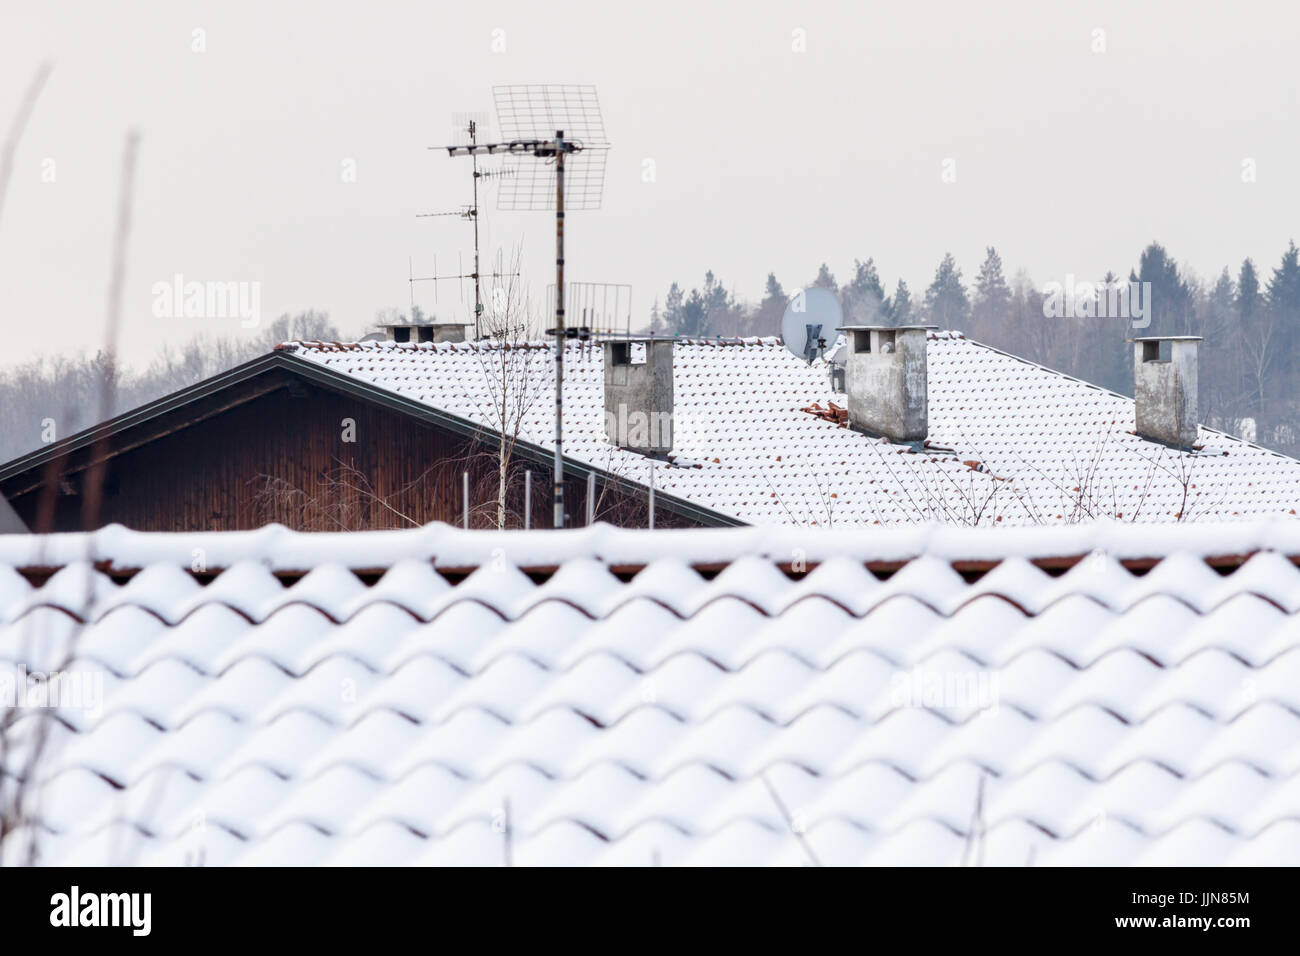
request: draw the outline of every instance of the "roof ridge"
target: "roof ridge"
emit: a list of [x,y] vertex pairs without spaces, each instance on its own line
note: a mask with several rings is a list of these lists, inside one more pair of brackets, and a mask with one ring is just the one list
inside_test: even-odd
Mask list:
[[[273,346],[273,350],[294,352],[300,349],[319,351],[421,351],[510,348],[551,349],[551,341],[542,339],[531,339],[521,342],[503,342],[487,340],[458,342],[398,342],[383,340],[352,340],[336,341],[314,340],[289,340]],[[770,347],[782,345],[780,337],[775,335],[761,336],[676,336],[670,339],[674,344],[691,346]],[[566,342],[566,349],[590,349],[611,341],[622,341],[622,337],[612,337]],[[626,338],[635,342],[644,337],[632,334]]]

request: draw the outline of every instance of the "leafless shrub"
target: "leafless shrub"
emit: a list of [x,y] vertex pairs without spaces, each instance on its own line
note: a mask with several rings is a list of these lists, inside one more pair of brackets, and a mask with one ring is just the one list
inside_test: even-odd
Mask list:
[[985,848],[987,841],[987,827],[984,808],[987,771],[981,768],[978,778],[974,809],[962,855],[962,867],[969,864],[979,867],[983,866]]
[[[989,466],[990,457],[977,450],[963,451],[964,459],[950,449],[919,450],[886,442],[873,442],[868,445],[888,479],[874,484],[864,501],[878,524],[933,522],[961,526],[994,526],[1003,522],[1034,525],[1073,524],[1102,520],[1137,522],[1151,518],[1152,495],[1158,483],[1172,483],[1179,493],[1177,509],[1158,519],[1184,523],[1211,515],[1226,497],[1226,490],[1216,498],[1205,494],[1196,481],[1198,454],[1146,443],[1137,448],[1116,445],[1112,431],[1105,432],[1088,455],[1064,461],[1059,469],[1050,470],[1018,454],[1018,466],[1009,473],[1000,473]],[[831,525],[835,507],[841,500],[828,479],[819,473],[812,476],[817,498],[802,490],[797,501],[781,495],[767,478],[768,489],[792,524]],[[1121,488],[1102,465],[1130,457],[1141,465],[1135,484]],[[973,442],[962,442],[963,448],[977,449]],[[901,507],[888,507],[885,502],[897,502]]]
[[[60,702],[51,699],[31,717],[20,736],[16,730],[23,715],[17,701],[0,716],[0,864],[12,833],[25,831],[27,842],[18,862],[32,866],[38,861],[40,828],[40,773],[47,760],[50,735]],[[104,352],[109,373],[104,376],[99,397],[100,417],[106,417],[113,403],[116,377],[112,372],[115,363],[133,198],[133,191],[139,135],[133,130],[127,132],[121,161],[118,200],[106,314]],[[73,630],[64,645],[61,660],[54,673],[67,673],[75,658],[81,630],[93,622],[95,554],[89,537],[85,562],[86,584]],[[90,469],[83,518],[87,531],[97,526],[104,474],[102,466]],[[25,634],[17,663],[23,665],[36,657],[31,649],[39,642],[40,635]],[[24,760],[16,773],[11,770],[11,754],[21,746]],[[30,614],[24,630],[34,627],[38,617]],[[102,447],[95,457],[104,458]]]
[[28,122],[46,82],[53,69],[52,62],[46,61],[39,65],[23,96],[0,151],[0,213],[2,213],[8,185],[12,175],[15,156]]
[[251,492],[255,515],[259,524],[280,523],[298,530],[315,531],[348,531],[379,527],[415,527],[422,523],[405,511],[401,505],[411,491],[427,483],[436,482],[440,473],[454,471],[455,459],[426,470],[414,479],[387,495],[376,492],[368,476],[358,467],[335,460],[335,467],[324,475],[310,488],[299,488],[282,477],[263,474],[252,480]]

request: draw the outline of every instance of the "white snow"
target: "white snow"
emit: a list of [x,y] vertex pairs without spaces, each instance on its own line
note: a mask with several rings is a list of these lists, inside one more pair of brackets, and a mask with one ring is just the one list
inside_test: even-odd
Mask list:
[[[104,678],[98,710],[61,706],[35,780],[46,863],[266,864],[497,864],[503,857],[501,826],[508,797],[517,863],[801,864],[806,856],[767,789],[774,786],[823,863],[960,863],[983,775],[986,862],[1016,865],[1288,863],[1300,844],[1292,819],[1300,789],[1300,537],[1293,522],[1136,528],[1120,524],[1035,529],[881,528],[870,533],[779,528],[676,532],[464,532],[442,526],[352,537],[300,535],[274,528],[254,534],[148,535],[111,528],[86,536],[0,540],[0,681],[18,679],[23,667],[61,665]],[[8,771],[17,773],[43,712],[29,709],[16,721]],[[74,559],[37,588],[17,568],[48,567],[58,553]],[[206,587],[189,574],[194,546],[215,557]],[[139,569],[122,585],[82,562],[88,552],[111,567]],[[1002,559],[972,584],[949,562]],[[1204,556],[1253,555],[1226,576],[1207,567]],[[1051,576],[1032,561],[1087,556],[1064,575]],[[865,565],[881,559],[904,564],[883,581]],[[1146,575],[1133,575],[1120,560],[1161,559]],[[472,574],[455,585],[434,570],[440,563]],[[287,588],[271,571],[291,569],[306,575]],[[524,568],[559,568],[539,585]],[[810,573],[787,575],[797,549]],[[350,569],[383,573],[369,588]],[[625,584],[610,565],[641,570]],[[691,564],[722,568],[708,581]]]

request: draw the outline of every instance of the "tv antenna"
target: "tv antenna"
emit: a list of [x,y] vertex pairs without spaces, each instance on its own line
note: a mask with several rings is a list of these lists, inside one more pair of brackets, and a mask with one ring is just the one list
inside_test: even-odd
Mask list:
[[[455,275],[438,275],[435,256],[433,276],[414,277],[408,265],[412,307],[414,313],[414,281],[433,281],[437,303],[437,282],[472,279],[474,283],[474,336],[476,340],[482,337],[481,321],[484,309],[481,278],[501,279],[518,273],[502,273],[499,256],[497,270],[484,276],[480,271],[479,210],[479,179],[511,178],[515,173],[513,169],[503,168],[480,170],[477,152],[471,152],[472,164],[472,201],[458,210],[417,214],[417,218],[437,218],[454,216],[469,221],[473,227],[473,270],[466,274],[462,264]],[[457,147],[477,147],[479,133],[488,126],[487,113],[459,113],[453,115],[452,140]]]
[[[476,142],[442,147],[451,156],[504,155],[513,175],[504,180],[498,194],[499,210],[555,210],[556,235],[555,327],[556,349],[554,490],[554,528],[564,527],[562,442],[563,370],[566,339],[578,337],[578,330],[565,328],[564,225],[566,209],[597,209],[600,205],[608,144],[594,86],[541,84],[498,86],[493,88],[498,124],[505,141],[485,144]],[[530,157],[544,162],[525,162]]]
[[[632,288],[629,284],[570,282],[565,294],[566,318],[576,316],[580,337],[584,328],[588,334],[619,335],[627,337],[631,335],[631,308]],[[547,285],[546,295],[549,300],[554,296],[554,285]]]
[[[473,272],[464,272],[463,257],[457,256],[458,273],[440,274],[438,270],[437,255],[433,256],[433,275],[414,276],[412,260],[408,257],[408,279],[411,289],[411,303],[413,316],[415,308],[414,282],[432,282],[434,290],[434,303],[438,305],[438,282],[459,281],[461,293],[460,298],[461,303],[465,303],[464,280],[474,280],[475,286],[476,314],[481,317],[482,310],[481,305],[482,298],[480,284],[481,278],[497,279],[518,276],[519,272],[505,272],[500,250],[498,251],[495,270],[481,275],[478,270],[477,255]],[[475,327],[475,337],[481,339],[480,324],[476,320]],[[452,214],[420,214],[424,216],[449,215]]]

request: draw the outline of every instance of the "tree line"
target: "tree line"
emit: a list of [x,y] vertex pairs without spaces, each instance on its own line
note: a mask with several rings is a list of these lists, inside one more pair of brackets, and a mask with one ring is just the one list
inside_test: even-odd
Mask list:
[[[960,331],[980,342],[1130,396],[1132,392],[1132,347],[1123,340],[1136,334],[1188,334],[1204,336],[1200,354],[1199,391],[1202,423],[1289,454],[1300,455],[1300,253],[1292,241],[1272,268],[1260,268],[1249,258],[1207,280],[1178,264],[1160,243],[1148,244],[1128,272],[1128,281],[1150,283],[1150,326],[1139,330],[1123,317],[1048,317],[1047,294],[1021,269],[1008,279],[996,248],[989,247],[972,284],[967,282],[953,255],[945,255],[917,301],[901,277],[888,289],[872,259],[853,261],[849,281],[840,282],[825,263],[802,288],[823,287],[839,295],[847,324],[931,324]],[[339,331],[324,313],[308,311],[280,317],[251,338],[199,336],[180,348],[164,347],[150,364],[137,370],[113,363],[105,356],[41,356],[0,372],[0,462],[87,428],[98,420],[105,380],[112,384],[110,416],[126,411],[266,353],[277,343],[293,339],[341,339]],[[651,310],[650,331],[688,336],[777,335],[790,290],[769,272],[760,302],[742,302],[713,272],[706,272],[703,285],[687,290],[675,282]],[[1111,272],[1094,281],[1098,286],[1116,282],[1119,274]]]
[[[953,255],[945,254],[917,302],[901,277],[890,292],[871,258],[853,261],[849,280],[841,283],[825,263],[811,280],[789,290],[769,271],[760,302],[740,301],[711,270],[701,286],[688,290],[674,281],[661,304],[655,299],[648,331],[685,336],[777,335],[789,294],[796,288],[823,287],[839,295],[846,324],[929,324],[960,331],[972,339],[1129,396],[1133,387],[1132,346],[1124,340],[1137,335],[1199,335],[1205,339],[1200,348],[1199,395],[1202,423],[1290,454],[1300,454],[1300,253],[1292,241],[1273,267],[1260,269],[1250,257],[1208,279],[1179,264],[1159,242],[1151,242],[1126,274],[1113,272],[1087,281],[1096,291],[1131,283],[1149,283],[1147,326],[1135,329],[1129,317],[1110,315],[1060,316],[1051,309],[1049,287],[1037,287],[1023,268],[1008,278],[997,250],[989,246],[973,281],[968,283]],[[1072,279],[1082,288],[1085,277]]]
[[147,366],[136,369],[114,361],[101,350],[93,356],[42,355],[0,372],[0,463],[98,423],[107,383],[112,400],[106,417],[111,417],[191,385],[271,351],[279,343],[294,339],[339,340],[340,334],[324,312],[307,311],[292,316],[284,314],[250,338],[198,336],[179,348],[165,346]]

